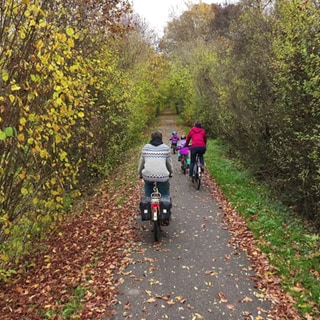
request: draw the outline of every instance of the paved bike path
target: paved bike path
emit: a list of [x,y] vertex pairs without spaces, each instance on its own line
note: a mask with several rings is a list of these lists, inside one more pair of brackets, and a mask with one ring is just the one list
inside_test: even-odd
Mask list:
[[[152,226],[150,222],[142,222],[137,215],[137,220],[139,239],[136,250],[132,254],[133,262],[120,277],[122,283],[119,287],[119,294],[114,306],[115,314],[111,320],[128,319],[148,319],[152,320],[169,319],[173,320],[182,319],[205,319],[209,320],[242,319],[272,319],[268,315],[272,307],[272,302],[265,299],[264,294],[255,287],[255,283],[252,279],[254,272],[245,253],[230,245],[230,233],[225,227],[222,220],[223,213],[206,186],[205,181],[210,178],[206,174],[203,183],[198,191],[193,183],[182,173],[176,155],[173,155],[174,175],[170,182],[170,189],[173,202],[171,225],[163,228],[163,232],[159,243],[153,243]],[[164,115],[160,127],[164,134],[164,142],[168,141],[172,131],[177,130],[175,121]]]

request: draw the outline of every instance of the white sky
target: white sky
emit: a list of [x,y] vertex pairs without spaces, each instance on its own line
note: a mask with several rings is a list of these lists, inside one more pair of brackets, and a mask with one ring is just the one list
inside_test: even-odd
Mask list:
[[186,3],[190,3],[194,4],[201,3],[206,3],[210,4],[213,3],[218,4],[222,4],[229,3],[227,4],[236,3],[240,1],[234,0],[201,0],[139,0],[129,0],[133,5],[134,12],[138,13],[148,24],[154,30],[162,36],[164,26],[166,25],[173,13],[180,15],[184,11],[187,9]]

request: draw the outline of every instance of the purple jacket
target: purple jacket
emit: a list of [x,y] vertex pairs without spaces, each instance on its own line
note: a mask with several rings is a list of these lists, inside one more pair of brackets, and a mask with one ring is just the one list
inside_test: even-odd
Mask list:
[[179,152],[181,155],[188,156],[189,154],[189,148],[187,147],[185,147],[181,149],[180,148]]
[[179,138],[177,135],[173,135],[170,139],[172,143],[176,143],[175,144],[178,142]]

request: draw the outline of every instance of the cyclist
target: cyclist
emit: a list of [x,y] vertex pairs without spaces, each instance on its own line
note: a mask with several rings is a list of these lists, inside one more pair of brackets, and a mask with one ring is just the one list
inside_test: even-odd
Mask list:
[[[202,128],[200,121],[196,121],[194,125],[190,130],[187,136],[185,146],[189,145],[190,141],[192,141],[191,148],[190,146],[191,162],[191,168],[193,168],[196,161],[196,154],[198,154],[200,160],[201,166],[201,170],[203,173],[204,167],[204,158],[203,156],[206,151],[206,147],[207,141],[206,131]],[[191,178],[193,174],[193,170],[189,170],[189,175]]]
[[160,131],[156,131],[151,134],[151,141],[143,147],[140,158],[138,167],[138,171],[139,177],[144,180],[144,186],[145,196],[149,197],[153,191],[153,182],[156,181],[158,182],[158,189],[162,196],[169,196],[170,194],[169,189],[170,191],[169,179],[173,174],[173,168],[171,155],[169,146],[163,143],[162,138],[162,134]]
[[173,131],[172,134],[171,138],[169,139],[171,142],[171,148],[176,147],[179,140],[180,140],[178,135],[176,131]]
[[188,146],[185,146],[186,142],[186,137],[183,133],[181,136],[181,140],[179,142],[177,146],[178,154],[178,161],[180,161],[182,155],[183,156],[184,156],[186,160],[187,167],[189,168],[190,164],[189,154],[189,150]]

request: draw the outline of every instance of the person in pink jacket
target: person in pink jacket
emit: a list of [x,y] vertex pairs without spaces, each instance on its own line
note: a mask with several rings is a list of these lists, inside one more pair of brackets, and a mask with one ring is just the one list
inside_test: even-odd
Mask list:
[[[191,153],[191,161],[190,168],[193,168],[196,161],[196,154],[198,154],[200,161],[201,165],[201,169],[203,172],[204,164],[204,157],[203,155],[205,154],[206,150],[207,139],[206,132],[202,127],[200,122],[196,121],[194,125],[190,130],[187,136],[185,146],[188,146],[191,140],[190,155]],[[192,171],[194,170],[189,170],[189,175],[191,178],[193,173]]]

